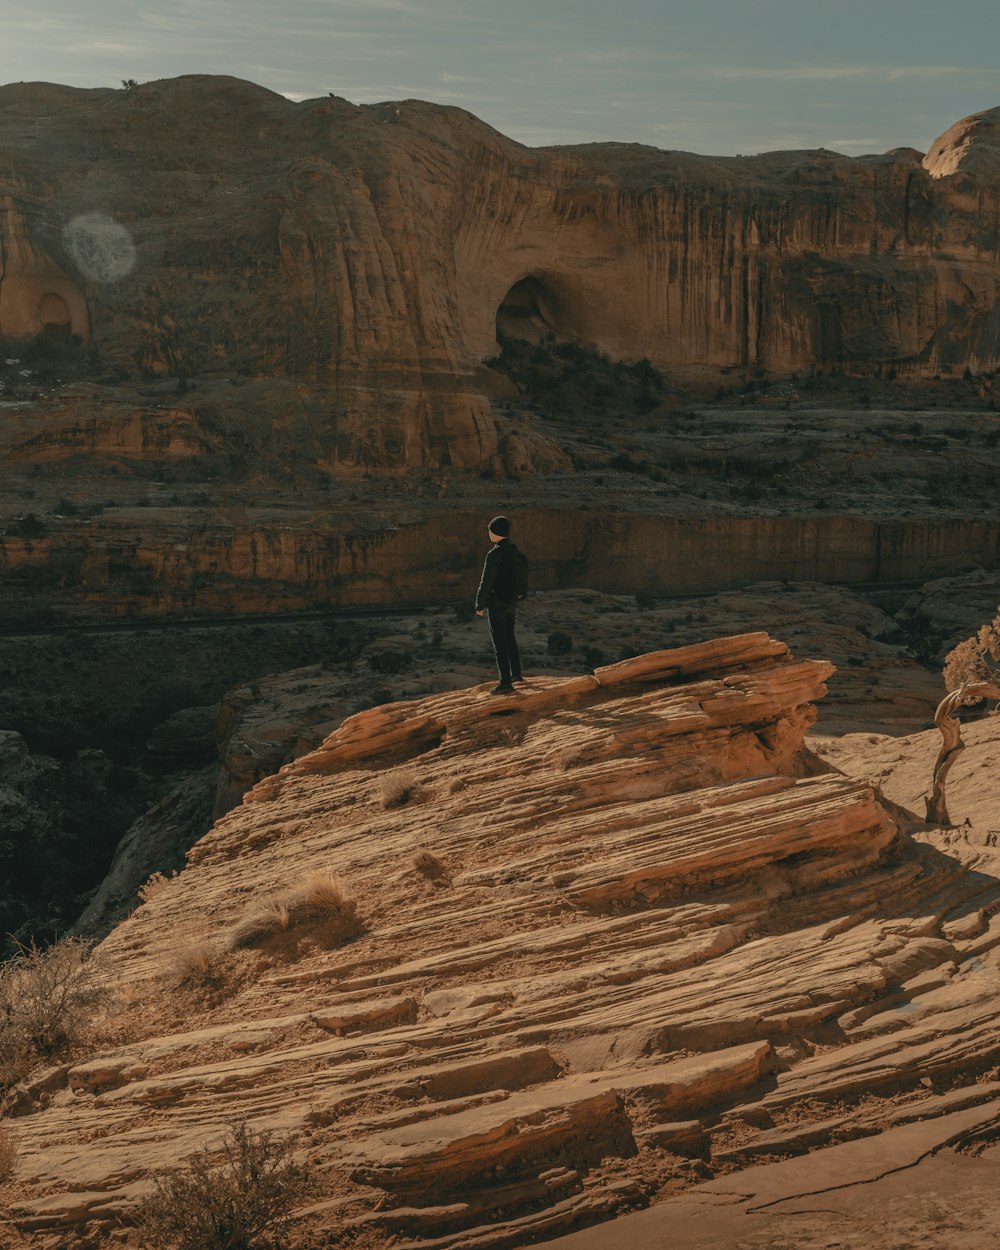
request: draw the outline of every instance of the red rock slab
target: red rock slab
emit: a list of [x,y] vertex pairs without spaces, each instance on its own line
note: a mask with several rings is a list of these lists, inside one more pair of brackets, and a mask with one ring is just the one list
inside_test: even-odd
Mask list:
[[484,1106],[389,1128],[351,1145],[342,1158],[360,1181],[394,1190],[423,1189],[429,1185],[458,1186],[496,1166],[523,1165],[527,1159],[544,1159],[554,1148],[571,1158],[575,1149],[591,1155],[595,1138],[613,1153],[634,1153],[630,1124],[619,1095],[629,1093],[665,1112],[726,1096],[755,1083],[771,1064],[772,1050],[765,1041],[645,1067],[568,1077]]

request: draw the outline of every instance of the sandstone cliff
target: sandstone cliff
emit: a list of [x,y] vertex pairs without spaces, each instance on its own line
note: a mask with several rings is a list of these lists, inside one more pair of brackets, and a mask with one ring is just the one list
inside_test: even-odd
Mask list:
[[[233,516],[202,510],[122,508],[96,522],[60,524],[42,537],[0,539],[0,598],[10,625],[34,626],[107,617],[132,618],[298,612],[321,609],[468,602],[474,594],[484,550],[483,526],[494,509],[490,493],[478,507],[428,507],[423,517],[405,505],[390,516],[305,517],[279,505],[250,507]],[[942,577],[960,568],[994,569],[1000,561],[1000,521],[991,516],[891,518],[857,516],[667,516],[599,507],[534,508],[528,501],[517,515],[518,538],[531,554],[534,590],[586,585],[608,593],[704,593],[772,579],[860,584]]]
[[[100,954],[112,982],[129,987],[113,1022],[118,1038],[26,1082],[9,1100],[23,1160],[10,1218],[41,1244],[125,1218],[157,1175],[238,1117],[298,1136],[322,1189],[298,1220],[306,1245],[341,1229],[367,1246],[514,1247],[658,1201],[714,1173],[919,1121],[924,1144],[975,1132],[996,1119],[996,853],[970,835],[951,843],[909,834],[872,786],[823,769],[802,743],[832,666],[794,657],[765,634],[747,634],[650,654],[570,679],[535,678],[509,701],[468,689],[372,709],[347,720],[317,749],[263,781],[192,850],[187,867],[106,939]],[[340,932],[296,903],[315,870],[334,869],[358,905],[358,928]],[[201,990],[192,985],[193,957],[203,957]]]
[[58,343],[74,336],[99,352],[103,372],[291,379],[288,412],[274,423],[274,440],[307,447],[318,465],[334,472],[360,466],[491,465],[500,440],[482,364],[497,353],[497,326],[530,337],[547,333],[662,366],[701,364],[792,370],[819,364],[867,368],[896,363],[937,371],[948,365],[991,371],[1000,361],[1000,306],[995,285],[1000,245],[996,134],[998,109],[968,119],[942,137],[925,160],[911,149],[853,159],[823,150],[720,159],[619,143],[532,151],[512,142],[464,112],[414,101],[359,107],[333,97],[294,103],[254,85],[227,78],[190,76],[146,83],[128,91],[17,83],[0,89],[1,202],[0,333],[8,344],[41,334]]

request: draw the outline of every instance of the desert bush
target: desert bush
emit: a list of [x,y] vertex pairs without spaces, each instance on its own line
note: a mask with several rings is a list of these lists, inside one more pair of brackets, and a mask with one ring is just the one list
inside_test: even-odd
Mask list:
[[547,649],[551,655],[561,655],[569,653],[573,647],[573,640],[566,632],[554,631],[547,636]]
[[388,641],[383,643],[374,644],[365,650],[364,657],[369,668],[380,674],[398,674],[411,667],[414,657],[413,651],[407,646]]
[[13,1177],[16,1170],[18,1157],[18,1147],[16,1138],[12,1129],[7,1125],[0,1123],[0,1184],[7,1182]]
[[176,876],[176,872],[166,875],[156,870],[137,891],[139,897],[142,902],[148,902],[162,892]]
[[420,847],[414,853],[411,860],[414,870],[431,881],[441,881],[447,878],[448,874],[444,864],[436,854],[426,847]]
[[171,948],[164,961],[167,976],[178,985],[194,986],[206,984],[216,979],[219,963],[219,952],[214,942],[206,938],[191,938]]
[[273,896],[242,919],[233,931],[231,944],[234,949],[256,945],[265,938],[280,931],[287,931],[291,922],[291,915],[287,903]]
[[317,912],[342,911],[351,903],[342,880],[327,869],[314,872],[304,881],[301,891],[301,904],[303,908],[312,909]]
[[192,1155],[184,1168],[156,1181],[156,1191],[140,1208],[138,1224],[139,1243],[153,1250],[249,1250],[280,1245],[294,1206],[310,1192],[309,1170],[293,1161],[294,1141],[264,1132],[255,1133],[244,1121],[229,1126],[221,1152],[214,1152],[206,1145]]
[[64,1053],[80,1038],[107,992],[95,977],[90,944],[78,939],[64,939],[47,948],[20,946],[15,956],[0,967],[0,1088],[16,1083],[41,1061]]
[[46,526],[35,513],[30,512],[20,517],[16,518],[11,528],[11,533],[18,537],[29,538],[40,537],[46,533]]
[[418,782],[415,774],[409,771],[398,771],[385,774],[378,781],[378,791],[383,807],[387,809],[405,805],[414,795],[418,788]]
[[1000,606],[993,619],[982,626],[975,635],[958,644],[946,657],[943,672],[946,689],[952,692],[964,683],[979,682],[1000,682]]
[[636,460],[627,452],[619,452],[608,460],[608,467],[614,468],[624,472],[628,472],[638,474],[644,472],[644,465],[640,462]]

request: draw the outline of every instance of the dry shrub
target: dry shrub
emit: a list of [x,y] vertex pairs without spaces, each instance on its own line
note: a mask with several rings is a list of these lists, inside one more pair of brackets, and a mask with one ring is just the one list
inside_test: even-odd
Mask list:
[[429,848],[421,847],[414,854],[411,861],[415,871],[432,881],[437,882],[447,880],[448,874],[443,862]]
[[8,1126],[0,1122],[0,1184],[7,1182],[13,1177],[16,1170],[18,1158],[18,1145],[13,1130]]
[[100,1005],[108,998],[109,992],[96,975],[89,942],[78,939],[64,939],[49,947],[21,946],[14,957],[0,967],[0,1088],[16,1084],[41,1061],[61,1055],[82,1039]]
[[206,938],[192,938],[171,949],[164,961],[167,975],[179,985],[203,985],[213,981],[217,978],[219,953],[214,943]]
[[147,880],[144,885],[140,886],[137,892],[141,901],[146,903],[160,894],[164,892],[165,888],[174,880],[177,874],[172,872],[168,877],[160,872],[154,872]]
[[388,773],[380,777],[377,788],[383,808],[388,809],[405,805],[417,792],[419,788],[419,783],[415,774],[407,769],[395,772]]
[[269,902],[264,912],[265,920],[273,931],[287,931],[291,925],[291,912],[288,902],[276,897]]
[[154,1250],[246,1250],[279,1246],[288,1227],[293,1207],[310,1193],[311,1181],[307,1169],[293,1160],[294,1142],[265,1132],[255,1133],[244,1121],[229,1126],[221,1153],[204,1146],[189,1158],[185,1168],[156,1181],[156,1192],[140,1207],[138,1225],[139,1243]]
[[964,684],[985,682],[1000,683],[1000,606],[993,619],[982,626],[975,635],[958,644],[946,657],[943,672],[945,687],[950,693]]

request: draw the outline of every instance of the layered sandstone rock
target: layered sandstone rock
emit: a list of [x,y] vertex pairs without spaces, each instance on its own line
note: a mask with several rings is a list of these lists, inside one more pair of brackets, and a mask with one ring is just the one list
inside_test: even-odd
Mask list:
[[[135,1033],[28,1081],[11,1099],[23,1161],[13,1220],[42,1242],[63,1228],[126,1218],[155,1177],[242,1115],[256,1126],[295,1132],[320,1181],[320,1194],[298,1217],[306,1241],[348,1227],[372,1245],[499,1248],[527,1243],[655,1201],[711,1170],[721,1174],[775,1153],[806,1150],[893,1124],[963,1112],[969,1126],[994,1115],[995,1084],[973,1082],[1000,1054],[992,1007],[998,899],[991,851],[970,838],[949,847],[909,835],[872,786],[826,770],[802,745],[831,665],[793,657],[765,634],[746,634],[645,655],[569,679],[533,678],[510,699],[488,697],[483,686],[371,709],[349,719],[318,748],[262,782],[193,849],[187,865],[102,944],[109,978],[130,988],[116,1024]],[[335,931],[298,902],[314,871],[336,871],[357,903],[360,929]],[[192,943],[209,959],[209,986],[178,985],[178,959]],[[938,1084],[964,1086],[964,1096],[934,1097]],[[870,1092],[887,1100],[874,1121]]]

